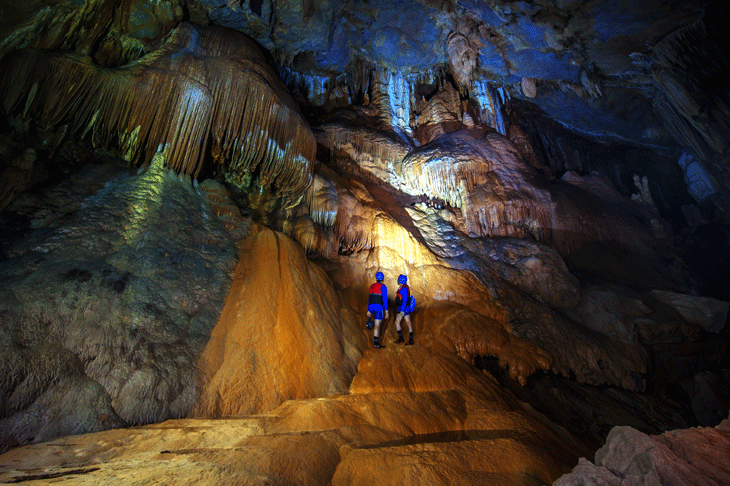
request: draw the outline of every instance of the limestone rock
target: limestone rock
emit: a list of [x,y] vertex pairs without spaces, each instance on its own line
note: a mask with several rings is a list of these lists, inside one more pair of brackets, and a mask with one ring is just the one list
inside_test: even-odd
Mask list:
[[17,194],[23,192],[31,186],[33,167],[37,157],[36,151],[31,148],[26,148],[21,155],[10,161],[9,165],[0,172],[0,211],[2,211],[13,199]]
[[379,113],[376,108],[371,106],[363,107],[353,106],[330,113],[321,124],[313,129],[318,143],[330,150],[332,164],[341,171],[359,174],[371,180],[391,181],[393,168],[414,146],[414,142],[406,137],[401,137],[379,119]]
[[727,411],[727,404],[730,403],[730,370],[723,369],[716,372],[704,371],[695,375],[690,379],[686,379],[681,382],[682,387],[692,399],[691,400],[692,409],[699,424],[706,427],[710,427],[722,421]]
[[712,36],[703,20],[683,26],[662,39],[651,52],[651,67],[653,82],[659,92],[654,101],[654,107],[661,115],[662,121],[669,131],[683,146],[690,147],[694,153],[703,160],[710,160],[713,152],[722,153],[727,149],[728,141],[726,134],[730,128],[730,115],[727,104],[727,91],[715,88],[711,80],[727,71],[727,61],[712,41]]
[[[105,389],[98,383],[80,373],[73,375],[60,377],[48,386],[43,387],[41,393],[35,396],[30,406],[0,420],[0,428],[3,432],[0,438],[0,452],[19,445],[43,442],[62,436],[70,436],[104,430],[125,427],[129,425],[118,416]],[[21,394],[17,388],[12,399]],[[26,375],[25,382],[32,380],[32,376]],[[35,369],[31,373],[38,373]]]
[[590,242],[616,242],[642,253],[650,253],[653,249],[662,247],[671,231],[667,229],[657,233],[654,227],[660,220],[655,208],[649,207],[622,196],[605,177],[595,174],[583,176],[568,172],[562,178],[551,185],[551,196],[554,206],[551,229],[552,243],[561,255],[566,256],[580,249]]
[[571,308],[577,305],[581,298],[581,289],[577,278],[570,273],[561,257],[550,247],[530,240],[506,237],[482,238],[472,238],[462,231],[456,213],[447,209],[436,210],[421,203],[406,209],[429,249],[457,268],[467,269],[475,273],[484,284],[493,288],[498,286],[497,280],[503,280],[517,286],[521,290],[539,300],[557,308]]
[[[355,252],[328,253],[328,272],[338,288],[346,290],[352,306],[364,310],[362,298],[370,282],[365,274],[383,270],[387,281],[394,281],[399,273],[407,274],[412,291],[425,309],[430,301],[446,300],[463,305],[489,319],[496,321],[501,329],[509,329],[508,333],[545,351],[553,371],[566,375],[575,374],[580,381],[595,384],[611,383],[634,390],[644,388],[643,374],[647,372],[648,358],[643,350],[631,342],[601,339],[578,322],[573,322],[551,308],[572,308],[580,302],[581,290],[577,281],[568,271],[557,252],[545,246],[513,238],[474,238],[466,235],[455,211],[409,208],[406,216],[397,207],[397,200],[387,191],[350,181],[338,183],[338,213],[335,219],[348,218],[353,208],[369,208],[371,217],[353,219],[346,227],[348,232],[356,231],[368,238],[366,247],[355,248],[345,239],[339,238],[339,249],[353,248]],[[535,365],[539,360],[524,360],[530,353],[517,352],[509,366],[522,381],[544,365]],[[473,346],[470,352],[459,352],[469,361],[485,348],[487,340]],[[312,235],[325,234],[322,228],[311,225]],[[377,191],[378,197],[374,198],[370,191]],[[469,270],[473,275],[466,274],[461,270]],[[328,243],[330,249],[338,247]],[[400,218],[397,222],[391,214]],[[305,248],[310,244],[303,240]]]
[[243,216],[239,207],[232,201],[230,192],[226,189],[224,185],[211,179],[206,179],[198,187],[206,197],[208,202],[216,215],[223,223],[226,229],[234,240],[239,240],[245,238],[249,233],[251,225],[251,220]]
[[553,486],[577,486],[599,484],[611,485],[635,484],[658,485],[670,484],[680,486],[715,485],[719,486],[730,482],[730,469],[725,459],[730,455],[730,424],[726,420],[714,428],[696,428],[675,430],[656,436],[649,436],[629,427],[615,427],[610,433],[606,443],[596,454],[595,465],[583,458],[573,472],[558,479]]
[[690,324],[698,326],[710,332],[718,333],[725,327],[730,303],[722,301],[709,297],[704,297],[678,293],[664,290],[652,290],[651,295],[661,301],[669,305],[678,311],[681,316]]
[[[283,484],[334,485],[424,481],[436,485],[497,481],[502,485],[548,484],[565,472],[584,450],[580,442],[496,386],[495,381],[434,341],[434,348],[419,344],[409,347],[387,344],[384,349],[362,351],[357,373],[348,391],[324,397],[288,400],[264,414],[234,418],[172,420],[161,424],[60,439],[37,447],[15,449],[0,457],[0,481],[61,477],[75,484],[94,484],[121,479],[145,482],[163,476],[171,482],[191,484]],[[307,367],[288,368],[289,376],[306,380],[312,371]],[[277,240],[267,229],[259,238]],[[273,365],[280,356],[262,355]],[[236,338],[229,335],[227,345],[232,348]],[[232,366],[240,364],[230,355]]]
[[630,342],[635,342],[637,335],[637,319],[649,314],[653,311],[640,300],[604,287],[595,286],[585,290],[579,306],[574,310],[580,321],[588,328],[602,334]]
[[220,318],[214,329],[198,364],[200,371],[199,385],[200,393],[193,415],[220,417],[268,412],[286,400],[325,396],[346,391],[354,374],[361,351],[366,342],[352,310],[340,299],[322,270],[308,262],[303,251],[289,237],[261,227],[242,244],[240,260]]
[[461,102],[458,90],[448,84],[427,102],[424,100],[417,101],[417,106],[420,110],[415,122],[414,136],[422,145],[430,142],[439,136],[448,133],[454,132],[464,127]]
[[[0,261],[0,318],[2,354],[2,443],[48,439],[54,433],[82,433],[127,423],[149,423],[187,415],[195,398],[195,366],[222,307],[236,255],[232,239],[201,193],[164,167],[160,153],[147,172],[134,176],[127,169],[111,165],[92,165],[72,179],[45,192],[46,203],[26,212],[38,228],[4,247],[6,258]],[[73,392],[79,396],[79,407],[69,406]]]
[[551,370],[565,376],[574,376],[580,382],[594,385],[613,384],[631,390],[642,391],[646,386],[644,375],[649,371],[649,358],[645,350],[637,344],[618,339],[609,339],[588,329],[580,322],[528,299],[524,299],[520,306],[514,307],[514,315],[510,321],[510,327],[515,337],[534,344],[545,351],[552,359]]
[[495,133],[489,133],[477,140],[466,130],[439,137],[432,142],[409,153],[396,168],[397,186],[406,193],[416,196],[420,195],[447,202],[453,207],[461,209],[465,226],[470,234],[478,236],[521,236],[534,234],[549,226],[551,206],[549,194],[545,187],[538,182],[537,173],[520,157],[516,148],[508,139]]

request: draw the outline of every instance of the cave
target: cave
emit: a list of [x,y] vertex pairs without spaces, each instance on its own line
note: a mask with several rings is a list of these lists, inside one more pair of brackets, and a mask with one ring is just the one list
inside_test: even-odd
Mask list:
[[[30,0],[21,4],[2,0],[0,12],[0,482],[90,484],[407,485],[730,485],[730,325],[730,96],[726,5],[721,1],[650,0],[632,4],[609,0],[417,0],[328,2],[321,0]],[[412,312],[404,308],[408,295],[416,298]]]

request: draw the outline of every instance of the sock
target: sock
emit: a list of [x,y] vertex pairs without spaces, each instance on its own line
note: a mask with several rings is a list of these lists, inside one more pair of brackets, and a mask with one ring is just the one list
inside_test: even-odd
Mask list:
[[403,330],[397,330],[398,335],[401,340],[403,338],[402,331]]
[[409,332],[409,340],[411,340],[412,342],[413,338],[413,332],[411,332],[413,331]]
[[379,344],[379,338],[378,336],[374,336],[374,343],[375,345]]

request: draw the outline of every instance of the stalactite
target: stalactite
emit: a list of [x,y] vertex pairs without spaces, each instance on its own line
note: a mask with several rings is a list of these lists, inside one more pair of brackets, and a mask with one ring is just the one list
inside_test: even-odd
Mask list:
[[330,97],[330,86],[334,86],[338,83],[338,78],[297,72],[291,68],[281,66],[278,70],[278,74],[288,89],[292,92],[295,97],[306,101],[309,105],[317,107],[324,106]]
[[538,186],[535,170],[523,161],[515,147],[505,138],[495,133],[487,134],[483,139],[476,139],[466,132],[458,132],[438,138],[431,143],[408,154],[396,168],[396,172],[402,185],[401,189],[412,196],[424,196],[445,201],[453,207],[461,209],[466,230],[474,236],[523,236],[529,234],[537,238],[544,238],[541,228],[551,228],[551,200],[547,190]]
[[411,126],[412,107],[414,100],[414,88],[418,75],[405,75],[399,71],[393,71],[386,69],[377,69],[374,74],[374,82],[371,87],[372,103],[379,108],[381,118],[386,123],[395,128],[410,132]]
[[449,57],[449,65],[451,72],[461,91],[467,92],[472,85],[473,74],[477,66],[478,47],[471,42],[468,37],[458,32],[451,32],[448,37],[447,42],[447,50]]
[[506,103],[507,93],[502,89],[495,89],[486,80],[475,80],[472,84],[472,89],[469,96],[478,103],[481,109],[479,122],[485,123],[494,128],[499,133],[503,135],[507,135],[507,129],[504,117],[504,107]]
[[218,28],[203,28],[182,22],[169,36],[159,49],[126,66],[110,69],[94,65],[88,57],[73,53],[60,53],[41,50],[26,50],[15,52],[6,58],[0,85],[3,107],[8,112],[20,111],[39,118],[44,125],[67,124],[90,135],[94,144],[108,147],[118,141],[120,151],[135,163],[147,164],[160,146],[169,147],[167,163],[171,169],[198,176],[211,140],[213,158],[223,166],[227,179],[236,184],[244,184],[246,176],[258,171],[262,188],[274,184],[278,195],[294,201],[302,195],[311,182],[311,163],[314,159],[316,144],[312,133],[300,115],[296,106],[254,42],[242,34]]
[[321,225],[330,226],[334,224],[338,206],[337,191],[334,185],[331,181],[320,174],[315,174],[313,181],[307,192],[306,203],[308,208],[309,214],[314,222]]
[[725,83],[715,81],[727,77],[729,67],[726,56],[710,38],[704,22],[697,21],[669,34],[654,46],[650,58],[651,73],[658,93],[654,100],[654,109],[665,127],[678,142],[692,149],[695,154],[704,160],[709,160],[713,152],[723,155],[730,143],[727,136],[730,131],[730,91]]
[[365,179],[391,183],[394,166],[413,148],[413,143],[408,137],[400,137],[388,129],[378,117],[378,111],[375,106],[367,107],[349,107],[334,114],[315,129],[318,144],[329,149],[333,153],[332,162],[334,166],[355,171]]

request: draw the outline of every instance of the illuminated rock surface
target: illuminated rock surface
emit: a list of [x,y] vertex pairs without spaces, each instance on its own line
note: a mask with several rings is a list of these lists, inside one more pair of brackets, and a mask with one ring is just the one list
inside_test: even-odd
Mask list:
[[233,278],[226,305],[199,361],[201,390],[194,412],[198,416],[225,416],[251,414],[269,411],[286,400],[325,396],[346,391],[366,343],[360,331],[354,311],[343,302],[322,270],[308,261],[303,252],[289,237],[262,228],[242,244],[240,261]]
[[[730,121],[724,4],[718,1],[574,2],[289,1],[39,2],[0,5],[0,346],[0,481],[64,480],[71,483],[328,484],[548,484],[577,466],[578,485],[626,466],[647,482],[662,475],[694,482],[687,468],[701,463],[683,450],[701,449],[705,477],[725,483],[726,422],[730,400],[727,315],[730,298],[730,178],[727,161]],[[419,305],[413,316],[415,346],[398,346],[392,317],[382,324],[383,349],[372,349],[372,333],[364,328],[367,287],[384,271],[392,305],[398,275],[405,274]]]
[[[118,480],[140,482],[163,476],[167,481],[200,484],[239,482],[249,484],[267,484],[274,481],[290,484],[368,484],[375,478],[387,484],[407,482],[438,484],[469,484],[475,480],[488,480],[507,485],[548,483],[566,471],[584,450],[569,434],[498,388],[493,378],[478,371],[443,345],[431,340],[424,330],[423,343],[410,347],[391,345],[389,340],[385,349],[364,351],[351,387],[343,393],[316,399],[288,401],[268,412],[254,417],[174,420],[158,425],[72,437],[73,447],[62,440],[7,452],[1,459],[0,481],[49,477],[58,473],[76,485]],[[313,370],[299,367],[289,371],[288,377],[308,378]],[[350,332],[362,336],[366,333],[357,324],[349,324]],[[265,234],[252,236],[252,240],[275,238]],[[227,389],[226,394],[232,399],[239,395]],[[262,301],[269,301],[268,295],[258,294]],[[292,349],[300,349],[300,343],[291,343]],[[231,338],[226,346],[236,346]]]

